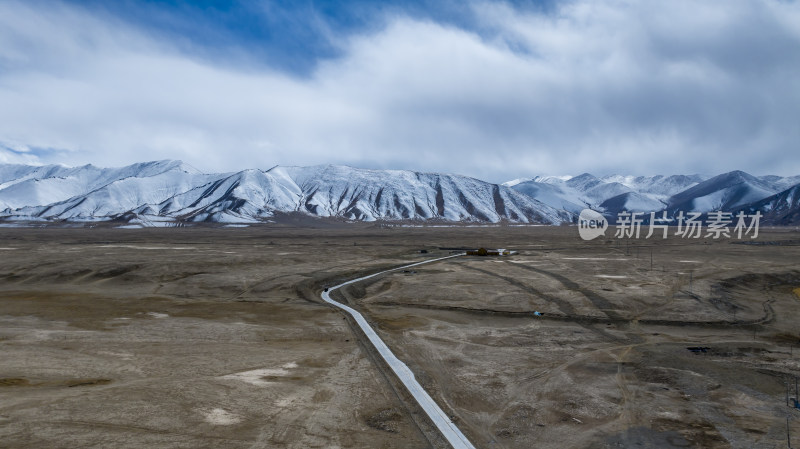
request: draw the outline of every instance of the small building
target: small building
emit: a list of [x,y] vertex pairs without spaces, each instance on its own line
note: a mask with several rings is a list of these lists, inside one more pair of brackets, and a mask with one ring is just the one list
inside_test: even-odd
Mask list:
[[507,256],[517,254],[517,251],[513,251],[503,248],[498,249],[494,249],[478,248],[480,249],[467,250],[465,255],[472,256]]

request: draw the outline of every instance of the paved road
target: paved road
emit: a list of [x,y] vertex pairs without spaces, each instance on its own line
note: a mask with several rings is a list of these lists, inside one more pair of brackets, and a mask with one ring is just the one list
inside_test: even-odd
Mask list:
[[330,298],[330,293],[334,290],[349,284],[362,281],[389,272],[438,261],[463,255],[463,254],[428,260],[384,271],[348,281],[330,288],[328,291],[322,293],[322,299],[331,304],[348,312],[356,321],[375,348],[412,395],[432,421],[454,449],[476,449],[423,388],[416,379],[412,371],[400,360],[396,357],[359,312],[348,306],[340,303]]

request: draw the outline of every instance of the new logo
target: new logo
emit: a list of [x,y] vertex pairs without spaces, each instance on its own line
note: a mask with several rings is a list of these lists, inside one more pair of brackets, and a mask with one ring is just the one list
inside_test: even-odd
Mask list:
[[608,227],[608,222],[604,216],[594,210],[588,209],[583,209],[579,215],[578,225],[580,237],[584,240],[592,240],[600,236],[604,236],[605,232]]

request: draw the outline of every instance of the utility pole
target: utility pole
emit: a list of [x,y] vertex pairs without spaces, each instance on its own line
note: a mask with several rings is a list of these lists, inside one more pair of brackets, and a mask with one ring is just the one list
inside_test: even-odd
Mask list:
[[789,416],[787,415],[786,419],[787,439],[787,444],[789,449],[792,449],[791,444],[790,430],[789,423]]

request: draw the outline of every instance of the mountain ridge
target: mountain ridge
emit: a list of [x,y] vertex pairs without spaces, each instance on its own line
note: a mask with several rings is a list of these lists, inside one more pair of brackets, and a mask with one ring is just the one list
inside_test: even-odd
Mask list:
[[[1,218],[6,220],[81,221],[137,220],[155,222],[166,220],[204,222],[251,222],[268,221],[278,213],[299,213],[314,217],[324,217],[363,221],[441,220],[455,222],[511,222],[553,224],[574,221],[572,213],[553,208],[504,186],[465,176],[400,170],[372,170],[332,165],[321,165],[308,167],[276,166],[268,170],[250,169],[232,173],[208,174],[200,173],[179,161],[154,161],[117,168],[101,169],[90,165],[72,168],[60,166],[35,167],[25,166],[0,166],[0,179],[4,186],[0,191]],[[29,191],[20,191],[20,183]]]
[[[574,177],[566,176],[542,176],[518,179],[505,184],[514,189],[538,199],[554,207],[572,205],[570,210],[589,208],[600,212],[613,221],[620,212],[666,212],[669,217],[673,217],[680,211],[705,213],[716,210],[730,211],[739,210],[749,205],[749,210],[763,209],[766,213],[770,206],[758,203],[800,184],[800,176],[783,177],[774,175],[754,176],[740,170],[735,170],[715,176],[693,175],[666,175],[644,176],[611,175],[599,177],[586,173]],[[768,216],[766,223],[790,224],[798,223],[797,215],[787,211],[787,216],[779,219],[774,213]]]
[[0,221],[124,221],[149,223],[188,222],[252,223],[273,220],[280,214],[299,214],[314,218],[330,218],[354,221],[439,221],[457,223],[519,223],[558,224],[574,222],[582,209],[592,208],[612,218],[622,211],[653,212],[666,211],[671,217],[679,211],[744,210],[761,211],[776,223],[789,224],[799,221],[796,187],[800,186],[800,177],[754,176],[738,170],[711,177],[697,174],[640,176],[614,174],[600,177],[587,173],[576,176],[537,176],[496,184],[463,175],[403,170],[362,169],[343,165],[275,166],[267,170],[253,169],[222,173],[203,173],[180,161],[163,160],[137,163],[123,167],[103,168],[89,164],[78,167],[58,165],[36,166],[0,164]]

